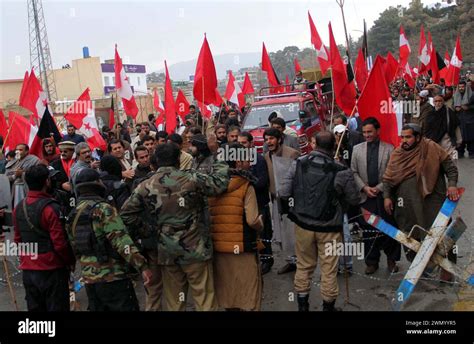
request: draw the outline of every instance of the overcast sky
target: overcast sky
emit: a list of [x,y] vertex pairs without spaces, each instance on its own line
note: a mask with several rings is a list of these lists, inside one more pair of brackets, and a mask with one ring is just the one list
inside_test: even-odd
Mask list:
[[[301,48],[310,46],[310,35],[307,14],[309,9],[324,43],[328,44],[327,22],[332,21],[337,43],[344,43],[344,34],[341,13],[335,0],[291,1],[221,1],[178,1],[168,2],[155,0],[137,1],[90,1],[64,1],[42,0],[54,68],[58,68],[82,56],[82,46],[89,46],[91,56],[99,56],[101,60],[113,58],[114,44],[118,44],[119,52],[127,63],[147,65],[147,71],[163,69],[163,59],[167,60],[169,65],[197,58],[205,31],[214,55],[227,53],[260,52],[263,40],[268,51],[275,51],[293,44]],[[25,71],[30,68],[29,51],[27,0],[0,0],[0,79],[22,78]],[[361,36],[362,20],[366,18],[369,28],[385,8],[401,4],[406,6],[411,0],[345,0],[346,19],[349,33],[354,37]]]

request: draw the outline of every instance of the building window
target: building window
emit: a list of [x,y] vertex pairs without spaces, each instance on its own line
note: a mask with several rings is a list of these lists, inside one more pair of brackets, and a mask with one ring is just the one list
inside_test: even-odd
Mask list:
[[110,78],[109,76],[105,76],[104,79],[105,86],[110,86]]

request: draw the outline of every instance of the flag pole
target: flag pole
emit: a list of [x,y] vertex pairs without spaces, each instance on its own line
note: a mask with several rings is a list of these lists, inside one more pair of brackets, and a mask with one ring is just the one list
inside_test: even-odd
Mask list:
[[345,18],[344,9],[343,10],[345,0],[336,0],[336,2],[339,6],[341,10],[343,21],[344,28],[346,41],[347,50],[347,54],[350,62],[351,57],[350,56],[349,41],[347,31]]
[[[204,101],[205,97],[204,86],[204,74],[203,72],[202,81],[202,101],[203,107],[205,106]],[[204,131],[204,125],[203,112],[201,112],[201,116],[202,124],[201,122],[202,128],[203,133]],[[198,120],[198,125],[199,123],[199,121]],[[204,109],[201,110],[204,111]],[[197,119],[199,120],[199,117]]]
[[[13,126],[14,120],[15,122],[16,116],[19,114],[15,114],[15,116],[13,118],[12,122],[11,122],[9,127],[8,130],[6,137],[5,136],[3,147],[5,147],[5,143],[6,144],[12,128]],[[9,119],[10,121],[10,117],[9,115]]]

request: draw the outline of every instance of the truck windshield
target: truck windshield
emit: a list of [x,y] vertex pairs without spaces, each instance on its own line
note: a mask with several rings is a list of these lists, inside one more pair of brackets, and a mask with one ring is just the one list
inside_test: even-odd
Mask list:
[[253,106],[250,111],[246,116],[243,125],[243,130],[251,130],[257,128],[269,127],[268,118],[272,112],[276,111],[279,115],[278,116],[283,118],[288,125],[296,125],[299,121],[299,105],[296,101],[295,103],[277,104],[266,105],[260,106]]

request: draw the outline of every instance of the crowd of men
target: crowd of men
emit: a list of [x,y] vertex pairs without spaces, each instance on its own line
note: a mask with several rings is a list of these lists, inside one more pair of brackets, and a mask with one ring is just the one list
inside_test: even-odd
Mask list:
[[[235,151],[256,149],[252,134],[241,129],[243,114],[237,109],[221,112],[207,123],[193,104],[182,126],[170,135],[156,128],[152,114],[148,121],[135,125],[135,137],[128,123],[102,128],[102,134],[107,143],[106,152],[93,150],[71,124],[61,142],[44,138],[42,156],[31,155],[27,144],[22,143],[3,157],[0,169],[10,180],[16,243],[37,244],[38,256],[20,256],[28,310],[69,311],[70,274],[79,267],[91,311],[140,310],[135,290],[139,272],[146,290],[146,311],[185,310],[190,294],[196,310],[260,310],[263,290],[262,275],[271,271],[274,261],[272,246],[278,245],[286,257],[286,263],[280,262],[279,274],[295,271],[294,286],[299,311],[309,311],[309,295],[316,264],[320,265],[322,310],[334,312],[338,291],[337,273],[352,273],[352,257],[327,254],[326,245],[351,241],[350,231],[361,229],[364,239],[365,274],[371,275],[379,269],[381,250],[386,255],[388,272],[398,273],[402,247],[398,242],[374,230],[360,215],[363,208],[408,232],[416,225],[429,229],[446,196],[455,201],[459,198],[457,159],[464,157],[465,148],[474,159],[474,100],[470,82],[462,80],[456,89],[425,84],[415,94],[409,87],[394,83],[392,89],[393,101],[420,100],[420,111],[403,113],[399,148],[380,141],[380,123],[374,116],[362,120],[356,116],[348,119],[344,114],[335,115],[329,131],[316,132],[309,141],[313,151],[303,156],[297,134],[276,111],[268,115],[269,126],[263,133],[264,145],[253,161],[245,158],[218,158],[219,147]],[[442,269],[440,279],[451,282],[453,277]],[[426,233],[419,230],[412,235],[420,241]],[[407,260],[413,260],[414,252],[406,250]],[[455,263],[456,255],[451,251],[447,257]],[[0,222],[5,215],[0,210]]]

